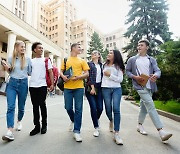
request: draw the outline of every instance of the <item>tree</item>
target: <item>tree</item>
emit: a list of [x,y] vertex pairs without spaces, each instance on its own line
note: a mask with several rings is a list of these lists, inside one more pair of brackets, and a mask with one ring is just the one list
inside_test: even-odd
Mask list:
[[103,51],[102,56],[103,60],[105,60],[109,52],[109,50],[107,48]]
[[88,60],[90,56],[93,51],[95,50],[99,51],[103,56],[104,49],[103,51],[103,43],[101,42],[101,38],[99,36],[95,31],[91,37],[91,40],[89,44],[89,48],[87,54],[88,58],[87,56]]
[[167,17],[168,5],[166,4],[166,0],[131,0],[131,8],[128,14],[128,18],[125,24],[129,24],[131,26],[129,26],[127,31],[124,35],[125,37],[130,38],[130,43],[125,47],[124,48],[124,52],[128,52],[128,57],[129,57],[135,54],[138,41],[143,38],[145,38],[149,40],[151,44],[151,48],[149,51],[151,55],[153,55],[157,54],[158,48],[159,45],[170,40],[172,34],[173,33],[169,32],[169,28],[167,22]]
[[163,51],[160,55],[157,56],[157,61],[161,70],[162,74],[160,80],[158,80],[158,85],[159,89],[157,97],[158,97],[158,99],[166,101],[171,99],[175,99],[180,100],[179,92],[180,90],[180,50],[180,41],[170,41],[160,46]]

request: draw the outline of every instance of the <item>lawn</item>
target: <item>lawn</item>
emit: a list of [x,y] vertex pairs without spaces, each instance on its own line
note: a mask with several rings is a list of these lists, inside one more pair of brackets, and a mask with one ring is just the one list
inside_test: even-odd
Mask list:
[[[163,104],[163,102],[161,101],[154,101],[155,105],[156,108],[164,111],[172,113],[178,115],[180,115],[180,103],[179,103],[176,101],[167,101],[167,103]],[[139,103],[139,101],[136,102]]]
[[162,101],[154,101],[156,108],[164,111],[172,113],[178,115],[180,115],[180,103],[179,103],[176,101],[167,101],[167,103],[163,104]]

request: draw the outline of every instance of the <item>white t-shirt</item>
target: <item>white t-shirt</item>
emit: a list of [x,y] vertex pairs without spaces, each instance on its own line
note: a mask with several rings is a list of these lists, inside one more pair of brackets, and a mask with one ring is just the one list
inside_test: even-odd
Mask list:
[[[137,70],[136,70],[138,75],[143,74],[150,75],[149,72],[150,62],[147,56],[139,56],[136,61]],[[150,83],[149,79],[146,85],[146,88],[151,89]]]
[[95,64],[95,66],[97,70],[96,79],[96,83],[100,83],[101,81],[101,68],[99,64]]
[[120,84],[123,80],[123,71],[122,73],[121,69],[115,69],[117,68],[113,65],[111,66],[105,65],[103,71],[104,74],[104,71],[107,71],[111,74],[110,77],[106,77],[108,76],[103,75],[101,87],[114,88],[122,87],[121,86],[121,84]]
[[[46,79],[46,71],[45,62],[45,58],[35,58],[31,60],[32,64],[32,71],[30,80],[29,85],[29,87],[38,87],[47,86]],[[50,60],[48,60],[48,69],[52,69],[52,65]]]

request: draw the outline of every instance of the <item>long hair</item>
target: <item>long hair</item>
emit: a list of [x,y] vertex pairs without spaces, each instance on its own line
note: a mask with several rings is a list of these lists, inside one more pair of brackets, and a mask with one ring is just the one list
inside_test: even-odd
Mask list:
[[[18,53],[17,48],[21,43],[25,43],[23,41],[19,41],[19,40],[15,42],[13,53],[12,60],[12,68],[10,69],[14,70],[15,69],[16,59],[18,57]],[[21,54],[20,58],[21,64],[21,70],[23,70],[25,66],[26,61],[25,60],[25,54]]]
[[91,53],[97,53],[99,55],[98,62],[98,63],[102,63],[103,59],[102,60],[102,56],[100,52],[96,50],[95,50]]
[[[114,55],[114,59],[113,64],[115,65],[116,69],[121,69],[124,73],[125,68],[121,53],[120,52],[119,50],[110,50],[113,51]],[[111,62],[108,60],[106,60],[105,64],[109,64]]]

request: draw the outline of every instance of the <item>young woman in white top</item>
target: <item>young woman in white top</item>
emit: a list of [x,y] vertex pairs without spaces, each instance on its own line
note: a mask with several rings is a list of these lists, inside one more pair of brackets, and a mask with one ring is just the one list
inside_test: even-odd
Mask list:
[[[104,65],[103,72],[102,85],[102,92],[104,100],[106,112],[106,114],[110,122],[109,127],[110,131],[113,132],[113,121],[114,123],[114,139],[117,145],[118,144],[123,144],[123,142],[119,135],[120,123],[120,104],[122,92],[121,88],[121,84],[120,84],[123,80],[123,72],[125,68],[123,62],[122,57],[119,50],[110,50],[105,64]],[[114,117],[112,116],[112,112],[114,113]]]

